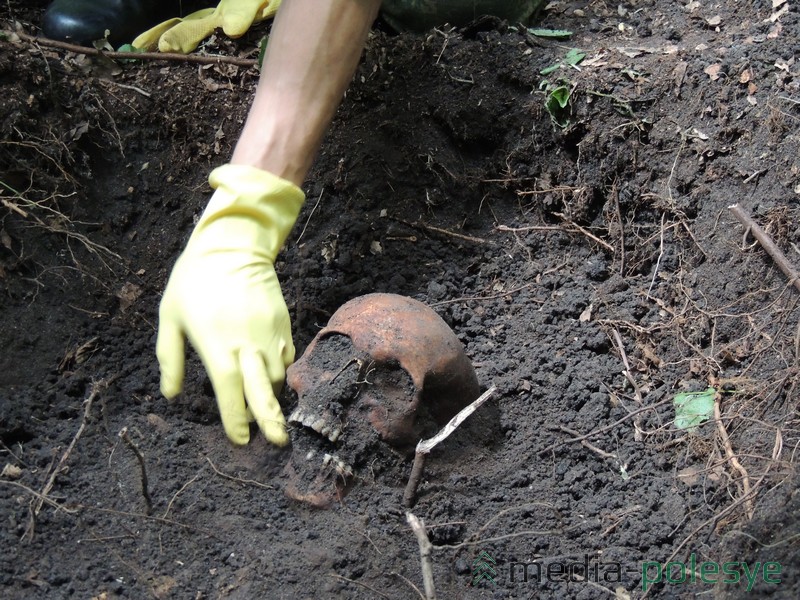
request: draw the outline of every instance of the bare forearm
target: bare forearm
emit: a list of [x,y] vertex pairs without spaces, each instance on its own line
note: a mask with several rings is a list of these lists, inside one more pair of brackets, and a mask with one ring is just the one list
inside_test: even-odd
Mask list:
[[300,185],[306,176],[326,130],[354,73],[368,32],[380,5],[380,0],[284,0],[273,26],[255,98],[231,162],[258,167]]

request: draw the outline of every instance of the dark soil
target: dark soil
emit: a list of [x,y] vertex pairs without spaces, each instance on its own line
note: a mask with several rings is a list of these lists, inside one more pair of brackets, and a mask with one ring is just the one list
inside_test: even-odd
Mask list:
[[[433,577],[439,598],[640,598],[643,568],[672,561],[669,583],[653,584],[649,597],[747,596],[746,575],[712,574],[715,565],[736,574],[759,567],[752,595],[800,598],[800,501],[796,463],[800,432],[800,294],[726,207],[740,202],[795,265],[800,264],[798,17],[791,2],[648,2],[553,2],[540,26],[575,32],[567,41],[534,37],[520,27],[486,18],[464,29],[395,36],[379,24],[305,186],[308,201],[277,265],[300,351],[344,301],[374,290],[412,296],[434,307],[462,340],[483,387],[497,386],[495,397],[430,456],[413,513],[425,521],[432,544]],[[146,61],[115,64],[5,36],[0,43],[0,344],[0,439],[2,443],[0,574],[4,598],[414,598],[422,584],[418,544],[406,520],[401,496],[412,463],[386,453],[331,510],[315,510],[284,496],[289,450],[272,449],[259,435],[241,449],[225,439],[209,382],[194,354],[187,363],[186,392],[173,403],[160,397],[154,347],[159,299],[171,268],[209,196],[207,174],[230,157],[258,78],[255,68]],[[673,426],[675,393],[717,388],[721,416],[688,433]],[[4,30],[17,21],[34,34],[44,3],[10,1],[0,11]],[[235,42],[218,37],[204,51],[253,58],[268,23]],[[546,109],[547,94],[563,84],[567,107]],[[489,558],[495,562],[493,580],[474,581]],[[587,53],[575,68],[565,63],[571,47]],[[145,493],[137,450],[147,471]]]

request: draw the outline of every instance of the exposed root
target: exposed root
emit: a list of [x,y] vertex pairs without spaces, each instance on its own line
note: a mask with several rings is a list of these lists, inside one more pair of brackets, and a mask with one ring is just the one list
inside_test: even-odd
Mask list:
[[90,394],[84,402],[84,413],[79,427],[72,440],[56,465],[52,470],[49,478],[39,494],[37,494],[37,501],[33,503],[31,507],[28,527],[22,537],[23,541],[26,537],[30,543],[32,540],[35,528],[36,519],[43,506],[47,502],[47,498],[54,485],[56,477],[60,474],[71,453],[84,431],[86,427],[91,411],[93,403],[100,393],[106,389],[109,383],[109,380],[100,380],[92,384]]

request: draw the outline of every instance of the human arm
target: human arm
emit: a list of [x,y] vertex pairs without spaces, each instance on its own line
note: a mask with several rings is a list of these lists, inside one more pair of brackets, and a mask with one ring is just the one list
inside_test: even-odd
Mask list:
[[274,261],[297,216],[303,199],[299,187],[309,170],[322,139],[356,67],[367,34],[380,4],[380,0],[284,0],[273,26],[256,94],[230,164],[214,171],[209,181],[216,190],[172,273],[161,303],[157,353],[161,371],[161,392],[170,399],[182,390],[184,371],[184,335],[193,344],[210,376],[227,436],[236,444],[246,444],[250,438],[248,422],[252,414],[267,439],[279,446],[289,441],[276,397],[294,355],[288,311],[274,269]]

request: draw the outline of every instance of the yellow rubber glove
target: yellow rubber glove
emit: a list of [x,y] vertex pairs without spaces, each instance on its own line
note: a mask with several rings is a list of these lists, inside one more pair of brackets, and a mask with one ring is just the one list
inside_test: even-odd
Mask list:
[[225,165],[214,170],[209,177],[210,185],[216,190],[174,268],[161,301],[156,351],[161,371],[161,391],[168,399],[176,396],[182,389],[184,373],[184,335],[198,352],[211,380],[226,434],[234,444],[245,445],[250,439],[249,422],[254,418],[266,438],[280,447],[288,443],[285,421],[276,397],[284,381],[286,368],[294,359],[295,351],[291,336],[290,318],[274,268],[274,261],[297,217],[305,198],[302,190],[292,183],[257,168],[239,165]]
[[164,22],[139,35],[132,43],[133,47],[142,50],[153,50],[157,47],[163,52],[191,53],[201,42],[212,34],[216,28],[222,28],[226,35],[232,38],[241,37],[255,23],[271,18],[280,6],[281,0],[221,0],[216,8],[204,9],[190,14],[184,18],[174,18]]

